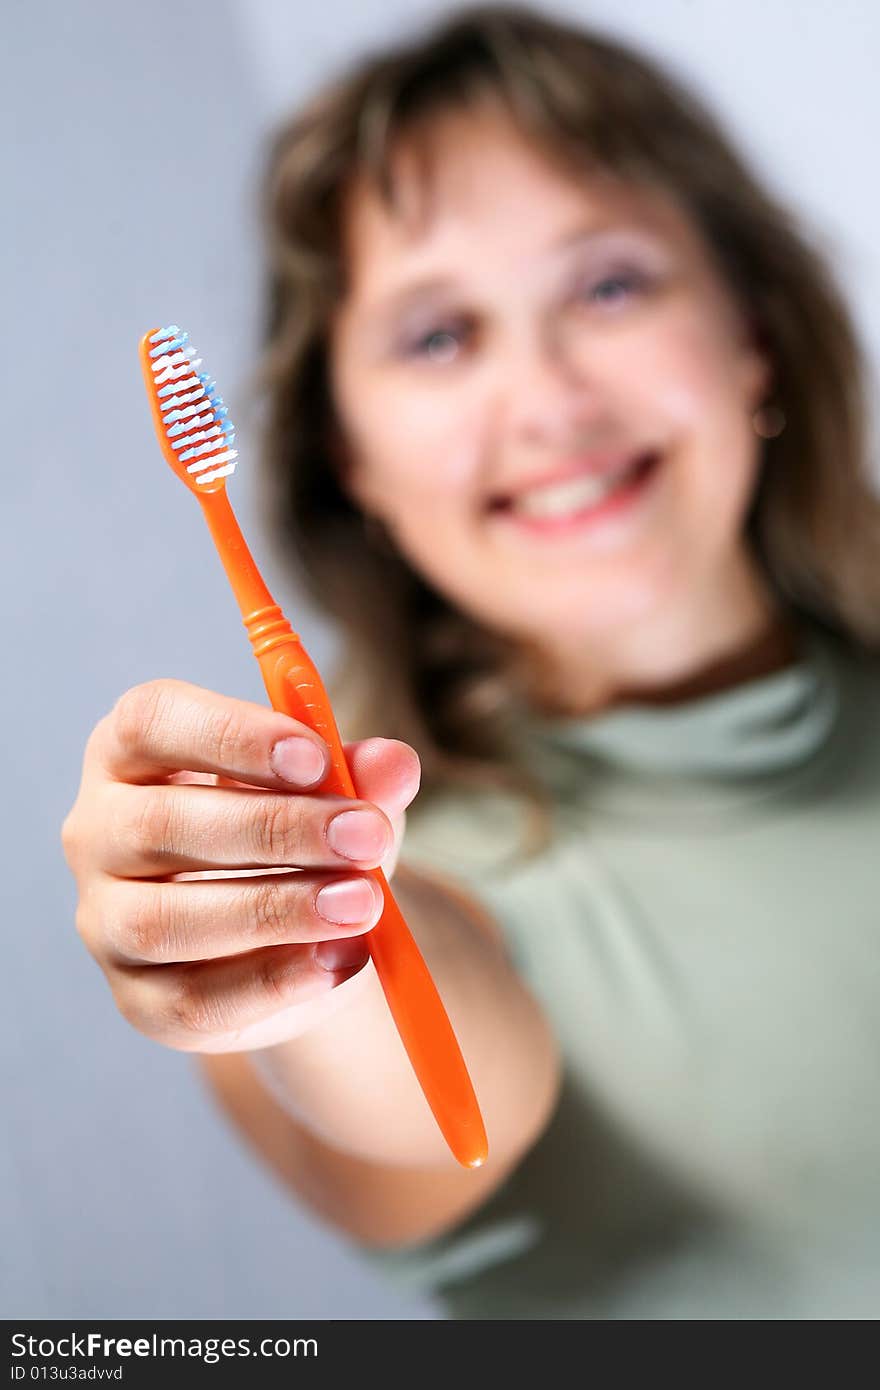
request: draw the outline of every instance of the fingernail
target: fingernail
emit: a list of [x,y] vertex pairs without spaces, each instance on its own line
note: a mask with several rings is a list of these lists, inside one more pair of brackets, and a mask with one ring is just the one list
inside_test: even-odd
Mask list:
[[321,916],[334,923],[349,924],[361,922],[373,916],[377,906],[377,896],[369,880],[361,878],[339,880],[324,886],[316,896],[316,907]]
[[334,817],[329,824],[327,831],[328,842],[338,854],[354,859],[363,860],[380,859],[391,846],[387,826],[375,813],[365,810],[353,810],[344,812]]
[[293,736],[282,740],[275,744],[271,752],[270,759],[272,767],[276,774],[286,780],[301,786],[311,785],[323,777],[326,765],[325,758],[319,746],[305,737]]
[[369,957],[369,948],[361,936],[320,942],[315,946],[315,961],[324,969],[332,972],[347,969],[353,969],[363,966]]

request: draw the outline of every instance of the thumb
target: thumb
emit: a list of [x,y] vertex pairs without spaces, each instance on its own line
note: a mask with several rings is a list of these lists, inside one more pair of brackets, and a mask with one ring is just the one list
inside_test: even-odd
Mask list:
[[410,745],[400,740],[377,737],[343,744],[344,751],[358,797],[374,803],[386,814],[394,829],[394,844],[380,865],[386,878],[390,882],[400,854],[406,827],[406,809],[416,796],[420,786],[421,766],[418,755]]
[[396,739],[376,737],[343,744],[344,751],[358,798],[373,802],[395,823],[418,794],[421,777],[421,765],[418,755],[411,745]]

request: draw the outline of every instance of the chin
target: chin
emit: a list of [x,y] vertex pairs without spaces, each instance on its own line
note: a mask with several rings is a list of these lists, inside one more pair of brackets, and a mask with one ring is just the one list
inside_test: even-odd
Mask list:
[[537,602],[538,595],[532,590],[526,595],[520,612],[528,609],[534,627],[558,632],[560,641],[580,638],[586,640],[620,635],[622,627],[642,625],[655,617],[662,617],[680,597],[681,585],[675,583],[674,564],[669,563],[660,574],[655,566],[650,573],[639,574],[633,565],[633,573],[615,578],[606,577],[600,585],[586,577],[573,584],[567,584],[565,591],[554,596],[547,594],[544,602]]

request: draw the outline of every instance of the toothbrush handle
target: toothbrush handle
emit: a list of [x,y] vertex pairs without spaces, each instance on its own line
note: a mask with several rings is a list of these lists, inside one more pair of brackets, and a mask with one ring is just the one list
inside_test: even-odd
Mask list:
[[[381,885],[385,908],[377,924],[365,937],[394,1022],[427,1102],[454,1157],[465,1167],[479,1167],[486,1159],[488,1147],[484,1125],[472,1085],[453,1030],[430,973],[380,868],[366,871]],[[332,768],[320,789],[356,799],[355,790],[327,693],[315,666],[294,633],[288,639],[257,656],[271,705],[309,726],[325,740],[331,750]]]

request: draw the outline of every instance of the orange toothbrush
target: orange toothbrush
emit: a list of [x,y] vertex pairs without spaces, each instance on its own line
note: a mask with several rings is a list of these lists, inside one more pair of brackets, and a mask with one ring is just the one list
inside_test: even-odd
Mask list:
[[[140,356],[156,432],[166,461],[199,501],[236,598],[273,707],[308,725],[325,740],[332,754],[332,768],[319,789],[356,799],[356,794],[326,690],[307,652],[268,590],[249,551],[226,494],[225,478],[234,471],[237,454],[231,447],[234,436],[228,413],[212,379],[198,369],[200,361],[186,334],[173,326],[148,332],[141,340]],[[366,871],[379,883],[385,900],[382,916],[365,937],[397,1030],[429,1106],[452,1153],[464,1167],[482,1166],[488,1153],[486,1133],[472,1084],[454,1033],[433,980],[398,907],[381,868]]]

